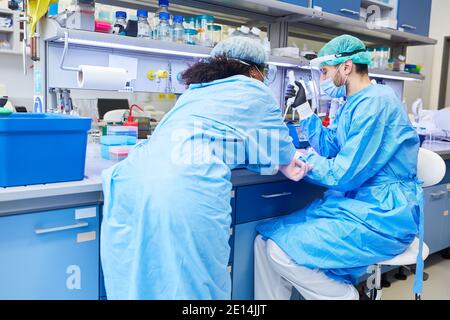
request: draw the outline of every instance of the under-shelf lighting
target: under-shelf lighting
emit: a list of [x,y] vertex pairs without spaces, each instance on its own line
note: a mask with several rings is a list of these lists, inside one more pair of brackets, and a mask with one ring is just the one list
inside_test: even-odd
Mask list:
[[[148,52],[153,53],[175,55],[179,56],[194,57],[205,58],[210,57],[210,54],[204,53],[189,52],[158,48],[150,47],[144,47],[132,45],[124,44],[113,43],[91,40],[73,38],[69,38],[68,41],[69,44],[73,44],[91,46],[107,48],[116,49],[127,50],[141,52]],[[268,63],[279,67],[296,68],[300,67],[300,63],[298,64],[289,63],[274,61],[269,61]],[[61,38],[57,40],[64,43],[64,38]]]
[[[68,41],[69,44],[74,44],[90,46],[101,47],[115,49],[128,50],[140,52],[145,52],[165,54],[182,56],[197,57],[201,57],[205,58],[211,56],[208,54],[181,51],[166,49],[145,47],[123,44],[111,43],[92,40],[81,39],[69,38]],[[64,38],[61,38],[58,40],[64,42]]]

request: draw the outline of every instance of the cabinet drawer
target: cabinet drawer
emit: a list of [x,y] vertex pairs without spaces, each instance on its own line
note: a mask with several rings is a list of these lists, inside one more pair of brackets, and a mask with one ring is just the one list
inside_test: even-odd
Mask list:
[[304,7],[309,7],[309,0],[281,0],[281,2],[289,3],[292,4]]
[[450,226],[449,205],[449,193],[447,189],[447,185],[438,185],[424,189],[424,221],[425,232],[424,239],[428,246],[429,246],[432,253],[438,251],[447,247],[447,234],[449,231]]
[[398,27],[403,29],[406,32],[426,36],[428,36],[429,32],[430,19],[431,11],[431,0],[398,0]]
[[441,183],[445,183],[450,184],[450,158],[449,160],[445,160],[446,168],[446,173],[444,177],[441,182]]
[[98,207],[68,209],[0,217],[0,299],[98,299],[99,270],[98,213]]
[[296,182],[286,181],[281,182],[258,185],[241,187],[237,188],[236,193],[235,213],[234,215],[235,219],[234,224],[238,224],[287,214],[302,208],[309,204],[313,200],[321,197],[325,189],[308,183],[304,181]]
[[341,0],[337,1],[323,0],[313,0],[313,6],[317,6],[322,8],[322,11],[329,13],[334,14],[353,19],[359,20],[360,13],[361,1],[359,0]]

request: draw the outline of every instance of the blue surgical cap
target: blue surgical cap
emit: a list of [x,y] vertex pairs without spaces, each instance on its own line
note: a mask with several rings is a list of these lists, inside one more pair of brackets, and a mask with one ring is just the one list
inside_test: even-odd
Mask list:
[[241,36],[234,36],[220,42],[215,46],[211,52],[212,57],[224,55],[228,58],[238,59],[248,63],[259,65],[266,64],[268,60],[268,57],[266,53],[262,44],[258,41],[249,37]]
[[340,57],[323,63],[322,65],[337,65],[349,60],[352,60],[354,63],[371,65],[372,56],[370,52],[366,51],[366,47],[364,43],[359,39],[353,36],[349,35],[342,35],[333,39],[326,44],[319,52],[319,57],[338,54],[357,52],[349,56]]

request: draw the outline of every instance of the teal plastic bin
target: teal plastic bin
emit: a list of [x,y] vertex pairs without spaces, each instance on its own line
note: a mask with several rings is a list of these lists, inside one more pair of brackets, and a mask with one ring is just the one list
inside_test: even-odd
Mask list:
[[91,127],[91,119],[59,114],[31,113],[14,113],[10,115],[0,115],[0,187],[6,187],[72,181],[82,180],[84,176],[87,140],[88,132]]

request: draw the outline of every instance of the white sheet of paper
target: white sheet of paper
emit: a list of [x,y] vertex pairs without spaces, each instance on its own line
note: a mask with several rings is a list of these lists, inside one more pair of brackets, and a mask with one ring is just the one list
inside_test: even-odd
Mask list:
[[126,69],[128,72],[128,78],[127,80],[129,81],[137,79],[137,75],[138,59],[134,58],[131,58],[123,56],[110,54],[109,57],[109,67],[122,68]]

